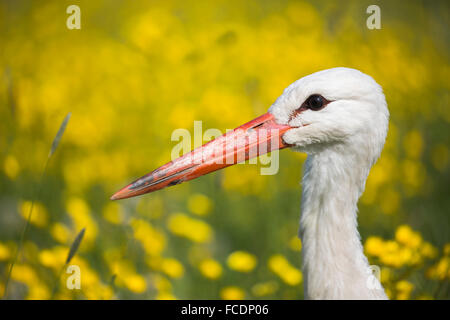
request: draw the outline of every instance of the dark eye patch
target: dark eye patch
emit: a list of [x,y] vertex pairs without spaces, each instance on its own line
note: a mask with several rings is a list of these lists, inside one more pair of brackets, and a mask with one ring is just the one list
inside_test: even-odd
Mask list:
[[317,94],[312,94],[303,102],[301,106],[292,113],[289,120],[293,118],[298,114],[306,110],[318,111],[324,108],[327,104],[331,102],[325,98],[321,95]]

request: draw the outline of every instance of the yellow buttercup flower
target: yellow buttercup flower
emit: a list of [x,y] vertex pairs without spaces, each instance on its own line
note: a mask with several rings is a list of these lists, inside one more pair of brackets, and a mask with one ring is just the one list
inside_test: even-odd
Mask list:
[[30,266],[25,264],[15,264],[11,276],[11,278],[17,281],[27,284],[27,285],[31,286],[37,282],[39,278],[37,274],[34,269]]
[[381,270],[380,275],[380,280],[382,284],[386,284],[390,282],[392,280],[393,276],[393,274],[392,269],[385,267],[384,266]]
[[378,257],[381,256],[384,251],[385,248],[383,239],[379,237],[375,236],[370,236],[366,241],[364,247],[365,250],[367,254]]
[[109,300],[113,298],[114,294],[113,289],[108,285],[101,283],[98,285],[93,287],[88,290],[84,290],[84,293],[87,299],[104,300]]
[[188,207],[191,212],[196,214],[199,215],[204,215],[208,214],[211,210],[212,206],[212,201],[206,196],[202,194],[195,194],[191,196],[190,197],[188,201]]
[[11,253],[9,249],[9,247],[2,243],[0,243],[0,261],[4,261],[9,259],[11,255]]
[[67,244],[70,240],[71,234],[70,230],[64,224],[57,222],[58,223],[54,223],[51,227],[50,232],[53,238],[57,241],[63,244]]
[[427,270],[426,275],[428,278],[435,279],[439,280],[450,279],[450,257],[448,256],[443,256],[436,264],[432,266]]
[[83,240],[83,245],[81,248],[87,249],[93,246],[95,240],[98,232],[97,224],[95,220],[91,215],[89,206],[85,200],[81,198],[77,197],[72,197],[68,199],[66,206],[67,210],[75,225],[75,230],[80,230],[86,227],[86,231]]
[[45,300],[50,298],[51,294],[50,288],[47,287],[44,283],[40,282],[38,283],[33,285],[29,287],[29,291],[27,297],[27,299],[32,300]]
[[300,239],[296,236],[293,236],[289,242],[289,246],[292,250],[297,251],[301,251],[302,247],[302,243]]
[[172,293],[168,292],[159,292],[156,297],[157,300],[176,300],[176,298]]
[[230,268],[237,271],[242,272],[248,272],[252,271],[255,267],[257,263],[257,259],[254,255],[244,251],[235,251],[228,256],[227,263]]
[[132,263],[126,260],[121,260],[113,262],[111,273],[117,275],[117,282],[120,286],[125,287],[129,290],[135,293],[143,293],[147,289],[147,285],[146,280],[144,277],[137,273]]
[[33,205],[30,223],[42,228],[46,226],[48,221],[48,213],[45,207],[42,203],[36,201],[32,205],[32,201],[25,201],[23,202],[22,202],[19,209],[20,209],[20,213],[21,215],[24,219],[28,219],[30,212],[31,206]]
[[12,279],[23,283],[27,285],[29,289],[28,293],[26,297],[28,299],[50,299],[50,291],[42,281],[40,277],[36,271],[30,266],[25,264],[16,264],[12,272],[11,277]]
[[202,243],[208,242],[211,240],[213,232],[210,226],[205,222],[201,220],[191,218],[183,213],[176,213],[169,218],[168,225],[169,230],[176,235],[185,237],[195,242]]
[[161,270],[165,273],[172,278],[179,278],[183,276],[184,272],[184,268],[182,264],[177,260],[173,258],[163,258],[161,264]]
[[235,286],[228,286],[221,289],[220,293],[220,297],[224,300],[242,300],[245,298],[245,294],[244,290],[239,287]]
[[222,274],[222,266],[218,262],[213,259],[206,259],[202,261],[201,261],[199,265],[199,269],[203,276],[210,279],[215,279],[219,278]]
[[141,276],[137,274],[131,274],[130,276],[129,274],[125,280],[127,288],[131,291],[135,293],[144,293],[147,287],[145,279]]
[[414,285],[411,283],[405,280],[400,280],[402,281],[397,282],[396,286],[397,294],[397,299],[401,300],[405,300],[409,299],[410,295],[414,288]]
[[427,242],[424,242],[420,249],[420,253],[425,257],[430,259],[434,259],[437,256],[438,252],[436,248],[434,246]]
[[140,242],[146,253],[152,256],[155,256],[161,253],[164,249],[166,245],[166,241],[164,233],[154,227],[149,223],[143,220],[139,219],[133,219],[130,224],[133,230],[134,237]]
[[20,170],[20,166],[18,162],[14,156],[10,155],[9,155],[5,158],[4,165],[4,171],[7,176],[12,180],[14,180],[17,176]]
[[417,248],[421,245],[422,239],[419,233],[412,230],[410,226],[406,225],[402,225],[397,228],[395,235],[396,240],[400,243],[412,248]]
[[302,282],[303,278],[301,271],[296,268],[292,266],[286,258],[280,254],[277,254],[270,257],[268,263],[269,269],[277,275],[286,283],[292,286],[298,285]]
[[47,267],[52,268],[56,271],[60,271],[59,270],[65,263],[69,250],[68,248],[60,246],[58,246],[51,249],[45,249],[39,252],[39,260],[41,264]]

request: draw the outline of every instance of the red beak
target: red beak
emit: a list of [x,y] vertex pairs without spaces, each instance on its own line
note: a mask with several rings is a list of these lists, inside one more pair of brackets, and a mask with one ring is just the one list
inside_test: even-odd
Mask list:
[[267,113],[249,122],[244,124],[176,159],[160,167],[123,188],[114,194],[110,199],[113,200],[128,198],[155,191],[190,180],[209,173],[281,148],[290,147],[282,141],[282,135],[292,127],[285,125],[276,124],[274,117],[271,113]]

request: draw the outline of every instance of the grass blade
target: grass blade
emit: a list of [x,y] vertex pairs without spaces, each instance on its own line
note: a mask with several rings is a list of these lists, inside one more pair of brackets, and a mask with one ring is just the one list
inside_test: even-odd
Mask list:
[[42,187],[44,177],[46,173],[49,161],[58,146],[64,132],[66,128],[71,115],[70,111],[66,116],[61,124],[59,129],[53,141],[48,157],[45,162],[44,168],[41,175],[38,186],[36,190],[36,195],[32,201],[28,215],[22,232],[19,239],[18,246],[16,250],[15,254],[10,266],[6,277],[3,295],[3,299],[7,298],[8,287],[14,266],[19,256],[24,242],[26,233],[31,220],[32,215],[35,201],[39,200]]
[[62,137],[62,136],[64,133],[71,116],[71,112],[69,112],[66,116],[61,124],[57,133],[52,143],[52,144],[48,157],[49,158],[51,157],[57,148]]
[[83,228],[78,234],[72,244],[69,251],[65,264],[68,264],[74,256],[76,253],[80,245],[83,238],[85,232],[85,228]]

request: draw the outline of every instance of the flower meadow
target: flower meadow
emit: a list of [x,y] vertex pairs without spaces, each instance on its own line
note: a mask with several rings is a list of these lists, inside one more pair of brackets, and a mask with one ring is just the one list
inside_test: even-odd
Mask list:
[[[139,197],[115,202],[108,200],[117,189],[171,160],[171,133],[179,127],[192,131],[195,121],[201,120],[204,129],[217,128],[223,132],[264,113],[290,83],[312,72],[338,66],[354,67],[372,76],[383,87],[391,115],[388,137],[382,155],[371,171],[359,204],[359,228],[364,250],[371,264],[379,267],[381,281],[391,299],[450,299],[449,150],[449,60],[448,1],[376,1],[381,9],[381,29],[369,30],[366,25],[368,1],[97,1],[75,1],[81,11],[81,29],[66,28],[68,1],[1,1],[0,5],[0,296],[6,299],[303,299],[302,244],[297,236],[301,201],[301,174],[306,155],[283,149],[277,175],[260,176],[260,165],[237,165],[190,182]],[[67,288],[71,264],[80,267],[80,288]]]

